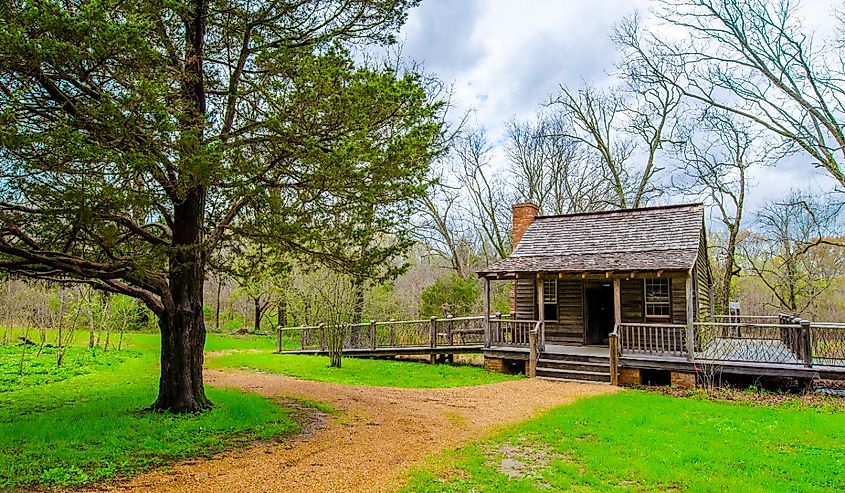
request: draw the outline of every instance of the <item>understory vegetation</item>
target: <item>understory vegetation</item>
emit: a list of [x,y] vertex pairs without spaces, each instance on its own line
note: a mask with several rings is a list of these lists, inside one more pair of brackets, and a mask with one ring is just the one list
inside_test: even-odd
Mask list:
[[404,490],[410,492],[447,492],[618,491],[799,491],[803,492],[842,491],[845,486],[845,414],[831,408],[806,406],[792,401],[776,406],[764,406],[665,396],[654,392],[626,391],[615,394],[591,398],[560,408],[469,446],[441,454],[428,465],[412,474]]

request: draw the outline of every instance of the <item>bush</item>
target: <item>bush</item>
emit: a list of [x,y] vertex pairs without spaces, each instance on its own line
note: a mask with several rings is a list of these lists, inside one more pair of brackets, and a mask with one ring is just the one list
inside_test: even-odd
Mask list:
[[468,277],[464,278],[452,273],[447,279],[437,278],[435,283],[423,290],[422,295],[421,315],[425,317],[450,315],[457,316],[467,316],[475,313],[481,294],[481,288],[476,279]]

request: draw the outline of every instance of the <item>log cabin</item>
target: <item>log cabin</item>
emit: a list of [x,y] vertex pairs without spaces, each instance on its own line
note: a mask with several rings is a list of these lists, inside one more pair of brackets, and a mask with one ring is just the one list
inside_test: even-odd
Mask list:
[[[660,324],[667,327],[677,327],[677,345],[685,345],[684,328],[690,321],[712,317],[713,280],[708,257],[703,207],[700,203],[548,216],[538,215],[538,207],[530,203],[513,205],[512,253],[507,257],[479,271],[485,287],[485,312],[494,339],[492,346],[508,341],[508,334],[497,333],[496,328],[502,325],[489,311],[490,282],[511,281],[511,320],[538,321],[540,349],[545,352],[578,353],[573,347],[607,348],[609,335],[618,324]],[[509,360],[508,355],[491,351],[488,357],[495,363],[497,359]],[[513,329],[512,322],[505,322],[506,331]]]

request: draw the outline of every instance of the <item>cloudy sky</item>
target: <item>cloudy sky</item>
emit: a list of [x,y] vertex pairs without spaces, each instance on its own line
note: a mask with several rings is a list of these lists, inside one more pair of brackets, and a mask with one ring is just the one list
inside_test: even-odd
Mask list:
[[[422,5],[412,11],[400,37],[405,57],[423,63],[425,70],[454,85],[455,116],[472,110],[476,124],[486,128],[491,139],[501,144],[505,124],[509,120],[530,118],[542,103],[563,84],[577,86],[581,81],[602,82],[613,69],[616,53],[609,37],[613,27],[622,17],[638,10],[648,20],[649,0],[423,0]],[[814,168],[809,160],[798,157],[759,173],[753,179],[756,183],[750,197],[752,208],[765,200],[787,195],[791,187],[825,189],[832,189],[832,181],[821,171]],[[801,12],[807,26],[817,32],[830,29],[832,0],[804,0]]]

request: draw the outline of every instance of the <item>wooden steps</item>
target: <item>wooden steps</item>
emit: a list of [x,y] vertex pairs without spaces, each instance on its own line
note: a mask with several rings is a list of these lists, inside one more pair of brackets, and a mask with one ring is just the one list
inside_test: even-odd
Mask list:
[[537,377],[552,380],[610,383],[610,363],[609,356],[567,354],[547,353],[541,353],[537,363],[536,373]]

